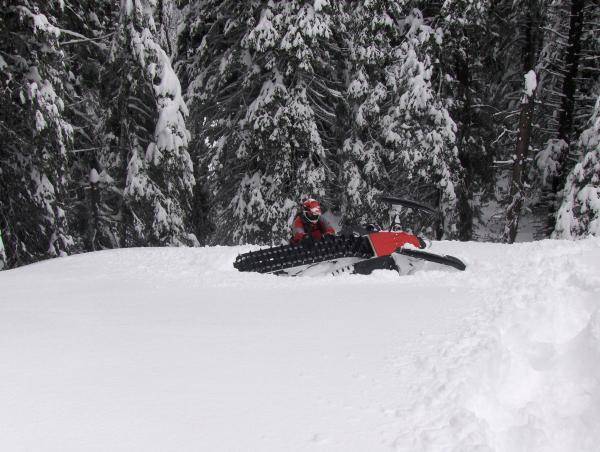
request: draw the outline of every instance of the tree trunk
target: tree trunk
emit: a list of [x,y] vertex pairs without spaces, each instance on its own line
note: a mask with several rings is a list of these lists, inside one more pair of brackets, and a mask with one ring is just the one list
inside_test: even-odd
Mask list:
[[[100,220],[99,203],[100,205],[100,196],[98,182],[98,175],[100,172],[99,166],[96,157],[92,157],[92,161],[90,167],[90,174],[89,178],[90,186],[90,211],[88,221],[87,251],[93,251],[97,250],[97,239]],[[91,172],[96,172],[93,176]]]
[[512,171],[510,193],[510,203],[507,210],[504,234],[504,241],[508,243],[513,243],[517,234],[520,215],[523,204],[523,174],[525,159],[527,158],[532,126],[532,119],[534,108],[535,91],[530,96],[525,94],[521,105],[517,142]]
[[[517,234],[520,216],[524,200],[523,185],[524,167],[528,154],[532,128],[532,122],[535,103],[535,88],[531,90],[526,77],[525,90],[521,103],[515,154],[513,159],[509,201],[506,213],[506,218],[503,239],[506,243],[514,243]],[[532,74],[537,78],[534,70],[537,53],[540,22],[539,7],[535,0],[530,0],[528,15],[525,31],[525,44],[523,50],[523,74]]]
[[469,139],[471,136],[472,114],[471,89],[471,80],[468,59],[459,54],[456,57],[456,72],[459,83],[459,94],[463,102],[461,114],[460,128],[458,134],[457,140],[460,162],[465,171],[464,177],[457,188],[459,216],[458,233],[459,240],[464,241],[468,241],[472,239],[473,222],[473,211],[471,203],[472,195],[471,185],[474,177],[474,172]]
[[[119,189],[124,190],[126,186],[129,160],[131,156],[131,139],[130,120],[128,102],[131,92],[131,85],[126,73],[121,73],[120,82],[117,104],[118,105],[116,114],[119,118],[117,127],[118,133],[117,149],[114,155],[119,155],[120,159],[119,177],[116,183]],[[117,248],[126,247],[130,246],[128,222],[130,224],[130,212],[122,194],[119,201],[118,210],[119,225],[118,227],[119,235]]]

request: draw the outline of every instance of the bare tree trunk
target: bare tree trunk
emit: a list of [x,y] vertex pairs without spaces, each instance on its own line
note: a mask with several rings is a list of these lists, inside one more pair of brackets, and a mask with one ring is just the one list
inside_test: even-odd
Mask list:
[[458,238],[462,241],[467,241],[472,239],[473,222],[473,209],[471,204],[472,194],[471,184],[474,177],[474,172],[471,154],[471,150],[469,139],[471,135],[472,117],[471,84],[470,70],[468,57],[464,58],[461,54],[457,54],[456,59],[456,63],[457,67],[456,71],[459,84],[459,94],[463,101],[463,107],[461,112],[462,122],[457,141],[459,152],[459,158],[465,172],[464,176],[457,188],[459,216],[458,229]]
[[90,184],[90,211],[88,220],[87,249],[89,251],[93,251],[97,250],[97,238],[100,220],[99,218],[100,214],[99,212],[100,196],[98,182],[99,166],[95,157],[92,157],[92,164],[91,164],[89,180]]
[[505,229],[504,232],[504,241],[508,243],[513,243],[517,234],[520,215],[523,204],[523,174],[525,159],[527,158],[532,126],[532,119],[534,108],[535,91],[529,96],[525,94],[522,101],[520,115],[517,141],[515,155],[512,170],[510,193],[510,203],[507,209]]
[[[130,93],[129,84],[126,77],[122,77],[122,84],[119,100],[118,100],[120,120],[119,121],[119,127],[118,152],[121,159],[121,173],[120,188],[124,189],[126,185],[129,158],[131,157],[129,135],[129,120],[126,116],[128,112],[127,107],[127,101]],[[118,247],[127,247],[129,244],[127,218],[130,213],[124,197],[121,197],[119,205],[119,242]]]

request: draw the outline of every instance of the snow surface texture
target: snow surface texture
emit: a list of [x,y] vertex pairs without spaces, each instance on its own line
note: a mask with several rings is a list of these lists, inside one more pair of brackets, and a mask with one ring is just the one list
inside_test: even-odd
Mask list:
[[456,255],[468,263],[467,272],[434,271],[399,277],[392,271],[380,271],[368,276],[289,278],[238,272],[231,267],[234,256],[250,247],[176,248],[115,250],[62,258],[0,273],[0,450],[88,451],[285,450],[362,451],[392,450],[411,451],[593,451],[600,441],[600,238],[575,242],[548,241],[510,245],[471,243],[435,242],[431,250]]

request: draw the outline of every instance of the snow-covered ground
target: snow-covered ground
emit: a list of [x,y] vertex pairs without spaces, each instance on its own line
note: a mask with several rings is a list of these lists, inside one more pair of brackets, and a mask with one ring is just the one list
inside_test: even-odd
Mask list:
[[366,276],[291,278],[239,273],[231,267],[236,254],[249,248],[143,249],[117,250],[58,259],[0,273],[0,451],[367,451],[390,450],[415,451],[596,451],[600,442],[600,238],[576,242],[548,241],[513,245],[436,242],[431,250],[461,256],[469,266],[466,272],[436,271],[401,277],[387,270]]

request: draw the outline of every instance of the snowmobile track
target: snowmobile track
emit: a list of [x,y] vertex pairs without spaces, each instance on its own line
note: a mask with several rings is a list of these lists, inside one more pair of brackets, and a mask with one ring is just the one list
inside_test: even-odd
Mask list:
[[342,258],[355,257],[366,259],[374,257],[374,253],[367,236],[358,237],[351,235],[342,235],[338,236],[327,236],[319,241],[307,239],[298,244],[292,245],[283,245],[238,255],[233,266],[240,271],[252,271],[262,273],[272,272],[288,268]]

